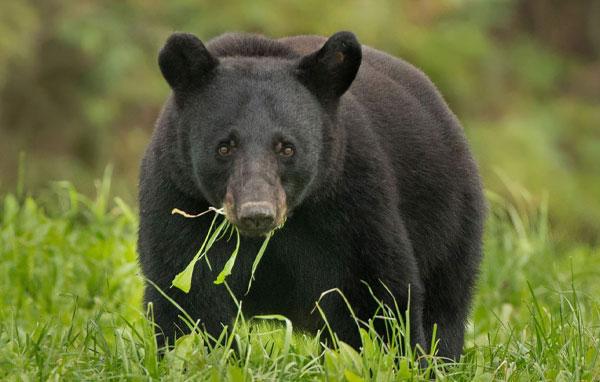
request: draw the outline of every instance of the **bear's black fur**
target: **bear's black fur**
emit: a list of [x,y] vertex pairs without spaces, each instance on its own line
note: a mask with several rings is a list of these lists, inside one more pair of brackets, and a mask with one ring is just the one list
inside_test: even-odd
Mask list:
[[[188,219],[170,214],[175,207],[193,214],[224,205],[229,219],[239,226],[243,236],[235,268],[226,281],[242,304],[245,315],[280,313],[291,319],[296,328],[314,331],[324,326],[318,312],[310,313],[322,292],[338,287],[348,299],[360,319],[369,319],[377,307],[364,282],[382,299],[391,304],[388,288],[404,312],[410,299],[411,341],[428,349],[434,323],[438,325],[439,355],[456,359],[460,355],[473,286],[480,261],[485,205],[478,172],[459,123],[427,76],[408,63],[358,43],[352,33],[342,31],[329,38],[301,36],[273,40],[248,34],[226,34],[205,45],[193,35],[178,33],[170,37],[158,58],[161,71],[174,92],[164,106],[141,166],[139,252],[143,273],[214,335],[231,322],[238,310],[224,286],[212,284],[231,252],[233,242],[218,241],[208,254],[213,271],[202,261],[196,265],[190,294],[169,287],[174,276],[186,267],[202,243],[212,217]],[[358,331],[339,295],[329,294],[320,302],[332,327],[342,341],[360,347]],[[180,312],[149,283],[145,291],[145,303],[153,302],[155,319],[165,337],[172,339],[184,326],[178,318]],[[260,236],[287,218],[284,227],[275,233],[259,266],[250,293],[245,297],[252,263],[263,240]]]

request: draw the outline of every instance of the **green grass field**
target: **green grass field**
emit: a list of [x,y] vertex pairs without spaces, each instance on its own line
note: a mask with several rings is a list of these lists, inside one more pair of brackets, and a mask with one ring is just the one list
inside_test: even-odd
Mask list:
[[[525,192],[513,191],[521,203],[509,205],[496,195],[489,193],[490,211],[486,235],[485,254],[463,356],[458,364],[442,366],[428,348],[424,353],[401,354],[401,337],[392,344],[382,345],[367,324],[362,330],[363,352],[357,353],[341,342],[328,350],[320,346],[319,338],[290,331],[290,324],[281,317],[236,321],[231,336],[220,338],[216,346],[208,345],[202,332],[181,338],[174,349],[159,357],[153,337],[152,326],[141,304],[142,282],[136,260],[136,212],[118,199],[108,198],[109,181],[99,183],[98,197],[92,200],[84,197],[67,184],[59,184],[46,197],[34,199],[16,193],[3,196],[0,205],[0,380],[227,380],[240,381],[263,380],[312,380],[355,381],[424,380],[431,376],[441,380],[531,380],[587,381],[600,380],[600,250],[578,245],[555,244],[549,232],[546,206],[533,206]],[[429,370],[419,370],[413,360],[419,355],[429,357]],[[388,311],[389,329],[402,333],[402,324]]]

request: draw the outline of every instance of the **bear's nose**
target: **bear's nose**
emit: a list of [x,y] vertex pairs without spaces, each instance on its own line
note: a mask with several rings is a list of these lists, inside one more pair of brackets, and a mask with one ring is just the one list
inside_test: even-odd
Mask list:
[[240,206],[239,219],[241,228],[252,231],[265,231],[271,229],[275,220],[275,208],[270,202],[246,202]]

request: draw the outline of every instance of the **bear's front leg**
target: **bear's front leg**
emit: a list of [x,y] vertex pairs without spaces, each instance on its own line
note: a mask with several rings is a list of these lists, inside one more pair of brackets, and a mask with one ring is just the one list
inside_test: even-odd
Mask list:
[[[425,336],[423,315],[424,311],[424,288],[416,260],[402,223],[396,221],[392,230],[379,230],[372,229],[364,234],[362,242],[358,256],[358,268],[357,273],[363,282],[361,286],[364,290],[355,290],[356,297],[352,303],[361,309],[360,318],[366,320],[372,318],[378,307],[375,298],[394,310],[400,320],[409,321],[408,327],[410,339],[410,344],[413,349],[418,345],[426,352],[429,348],[429,340]],[[384,322],[378,322],[376,327],[381,337],[388,342],[392,340],[388,335]]]

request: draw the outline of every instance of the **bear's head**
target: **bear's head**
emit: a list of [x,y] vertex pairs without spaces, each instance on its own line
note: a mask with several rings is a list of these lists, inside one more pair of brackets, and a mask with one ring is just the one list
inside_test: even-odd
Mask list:
[[[159,53],[159,66],[164,77],[173,91],[172,106],[169,111],[169,128],[174,129],[179,149],[182,153],[178,162],[183,164],[199,195],[215,207],[223,206],[228,220],[235,224],[243,234],[251,236],[263,235],[284,222],[288,214],[309,196],[319,192],[319,187],[326,183],[332,160],[340,156],[339,137],[344,135],[336,126],[339,100],[355,78],[361,62],[361,46],[351,32],[339,32],[328,39],[321,49],[304,56],[292,52],[288,55],[216,54],[193,35],[185,33],[174,33]],[[264,42],[279,43],[272,40],[263,39],[258,41],[249,40],[248,44]],[[241,47],[250,51],[252,47]]]

